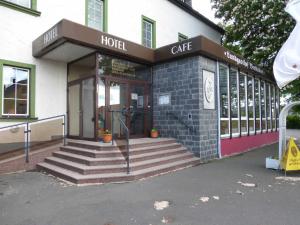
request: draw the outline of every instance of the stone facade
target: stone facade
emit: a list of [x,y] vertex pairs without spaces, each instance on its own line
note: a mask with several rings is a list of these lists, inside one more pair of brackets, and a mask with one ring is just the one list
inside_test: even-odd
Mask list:
[[[196,56],[175,61],[161,64],[154,67],[153,72],[153,126],[158,129],[162,137],[171,137],[175,138],[185,146],[197,156],[204,160],[208,160],[218,157],[218,124],[217,101],[217,81],[216,76],[217,66],[216,62],[200,56]],[[214,110],[208,110],[204,109],[203,100],[203,88],[202,73],[203,69],[210,71],[215,73],[215,103],[216,105]],[[159,105],[159,97],[165,95],[171,95],[171,100],[170,104],[164,105]]]

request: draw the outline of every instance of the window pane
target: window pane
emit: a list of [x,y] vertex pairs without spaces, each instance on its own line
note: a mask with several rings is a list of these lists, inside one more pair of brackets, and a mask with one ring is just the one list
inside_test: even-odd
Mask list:
[[27,89],[27,85],[18,85],[16,86],[17,88],[17,99],[22,99],[27,100],[27,91],[28,93]]
[[229,134],[229,120],[225,120],[221,121],[221,135],[224,135]]
[[238,74],[236,70],[230,69],[230,89],[231,107],[231,114],[232,122],[231,120],[232,128],[232,134],[236,134],[239,133],[239,119],[238,121],[239,116],[239,112],[238,107],[239,109],[238,98],[238,81],[237,83]]
[[260,119],[261,114],[260,111],[260,92],[259,94],[260,89],[260,85],[259,80],[255,79],[255,90],[254,88],[255,94],[255,110],[256,126],[256,131],[260,131],[261,130]]
[[31,8],[31,0],[5,0],[11,2],[15,4],[23,6],[29,8]]
[[153,30],[153,24],[145,20],[143,20],[143,44],[145,47],[152,48],[153,46],[152,40]]
[[254,131],[254,104],[253,87],[254,89],[253,81],[252,77],[247,76],[248,90],[248,94],[247,92],[248,100],[248,109],[249,125],[249,131],[252,132]]
[[220,65],[220,69],[219,73],[220,79],[220,101],[221,117],[224,118],[229,118],[228,107],[228,71],[227,67]]
[[15,114],[15,100],[9,99],[4,99],[4,105],[3,103],[4,107],[3,112],[5,114]]
[[88,0],[88,26],[95,29],[102,31],[103,31],[104,9],[102,0]]
[[14,100],[15,96],[15,84],[11,84],[13,85],[4,85],[4,98],[13,98]]
[[25,100],[17,100],[16,103],[17,103],[16,108],[17,112],[16,114],[22,115],[20,114],[26,115],[27,113],[27,101]]
[[266,107],[267,123],[267,127],[269,131],[271,128],[271,110],[270,106],[271,108],[270,99],[271,101],[270,96],[270,85],[268,84],[266,84]]
[[247,133],[248,129],[247,126],[247,110],[246,93],[246,81],[245,83],[246,75],[244,74],[240,74],[239,80],[240,86],[239,95],[240,93],[240,105],[241,123],[241,129],[242,133]]
[[261,88],[260,86],[261,90],[261,110],[262,122],[261,127],[262,125],[262,130],[266,130],[266,110],[265,106],[266,108],[265,101],[265,82],[261,81],[261,86],[260,84]]
[[20,84],[24,84],[27,85],[28,83],[28,79],[29,77],[28,78],[29,73],[28,75],[28,70],[16,69],[15,67],[16,75],[16,83]]

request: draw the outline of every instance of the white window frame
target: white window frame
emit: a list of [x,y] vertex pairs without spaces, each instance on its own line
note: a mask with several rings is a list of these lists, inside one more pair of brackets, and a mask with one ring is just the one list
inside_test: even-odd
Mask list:
[[[245,94],[245,102],[246,106],[245,104],[246,115],[243,117],[241,116],[241,121],[246,121],[246,131],[241,131],[241,135],[244,136],[246,136],[248,133],[248,103],[247,92],[248,88],[247,81],[247,76],[249,76],[245,73],[241,72],[239,75],[239,76],[243,76],[244,80],[245,91],[244,96]],[[240,96],[240,91],[239,94]],[[241,115],[241,111],[240,114]],[[239,84],[240,86],[240,83]]]
[[[3,66],[2,75],[2,100],[1,98],[2,104],[2,116],[7,116],[7,117],[11,116],[18,117],[25,117],[29,116],[29,110],[30,102],[29,104],[30,86],[30,69],[28,69],[20,67],[5,65]],[[4,76],[5,78],[4,69],[6,67],[7,67],[19,70],[27,71],[28,76],[27,83],[27,97],[26,102],[27,100],[27,105],[26,109],[27,113],[25,114],[5,114],[4,111],[4,100],[7,99],[14,100],[15,102],[15,112],[17,112],[17,105],[16,103],[18,98],[17,97],[17,89],[15,86],[15,98],[4,98],[4,90],[5,92],[4,83]],[[24,99],[18,99],[21,100],[26,100]]]
[[[258,99],[259,103],[258,101],[259,111],[259,118],[257,117],[256,112],[256,103],[255,106],[255,129],[256,133],[261,133],[262,128],[262,124],[261,120],[262,116],[261,109],[261,89],[260,91],[261,87],[261,83],[260,79],[256,78],[254,80],[254,94],[255,94],[256,94],[255,91],[255,85],[257,81],[258,83]],[[260,128],[258,131],[256,128],[256,121],[259,121],[260,127]],[[254,96],[254,100],[255,99],[255,95]],[[255,101],[254,101],[255,103],[257,102]]]
[[[143,34],[142,33],[143,37],[142,35],[143,39],[143,45],[148,48],[153,48],[153,44],[154,26],[153,22],[146,20],[148,19],[143,18],[143,32],[142,30]],[[149,47],[147,44],[149,40],[146,37],[148,36],[145,34],[146,28],[145,23],[150,25],[151,26],[151,30],[150,35],[151,33],[150,43],[151,43]]]
[[[239,89],[239,74],[238,69],[234,68],[230,68],[229,71],[229,80],[230,78],[230,70],[234,71],[235,72],[237,88],[237,93],[238,109],[237,118],[232,118],[231,115],[231,111],[230,114],[231,121],[230,126],[231,126],[232,121],[238,121],[238,131],[236,133],[232,133],[232,127],[231,130],[231,135],[232,137],[236,137],[240,136],[240,106]],[[231,110],[231,92],[229,92],[230,94],[229,93],[230,100],[229,98],[230,104],[230,112]],[[231,91],[231,87],[229,87],[229,91]],[[227,82],[230,84],[231,84],[231,82]]]
[[[220,124],[222,120],[223,121],[228,121],[228,130],[229,130],[228,134],[221,134],[221,138],[224,139],[229,138],[231,135],[231,125],[230,121],[231,113],[230,94],[229,77],[229,69],[228,65],[224,64],[221,64],[220,62],[219,67],[219,71],[221,66],[225,68],[226,68],[227,82],[227,89],[228,105],[228,116],[227,118],[223,117],[220,118]],[[218,88],[220,88],[219,86]]]

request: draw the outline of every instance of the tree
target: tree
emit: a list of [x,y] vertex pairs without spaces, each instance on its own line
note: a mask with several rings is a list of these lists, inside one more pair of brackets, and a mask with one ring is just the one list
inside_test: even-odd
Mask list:
[[[214,9],[216,9],[216,17],[221,19],[224,28],[226,32],[223,38],[223,42],[224,46],[238,54],[263,67],[270,75],[272,72],[273,63],[278,52],[289,36],[295,25],[295,22],[291,16],[284,11],[285,5],[285,1],[281,0],[211,0]],[[300,81],[298,80],[285,87],[283,91],[285,93],[290,93],[294,101],[295,100],[300,99]]]

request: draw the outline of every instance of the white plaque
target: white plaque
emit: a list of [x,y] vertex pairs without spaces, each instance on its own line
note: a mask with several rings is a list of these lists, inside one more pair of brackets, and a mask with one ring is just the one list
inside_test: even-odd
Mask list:
[[136,93],[132,93],[131,95],[131,99],[134,100],[138,100],[138,94]]
[[204,105],[204,109],[215,109],[215,75],[214,73],[209,71],[203,70],[203,95]]
[[170,105],[170,97],[171,99],[170,94],[163,94],[165,95],[160,95],[158,100],[158,104],[161,105]]

